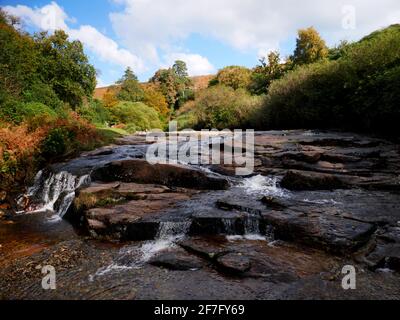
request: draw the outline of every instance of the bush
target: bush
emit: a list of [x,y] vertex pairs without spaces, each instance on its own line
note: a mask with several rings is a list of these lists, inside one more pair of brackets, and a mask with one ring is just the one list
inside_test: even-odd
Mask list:
[[0,190],[11,191],[17,182],[24,183],[34,175],[37,163],[33,156],[39,152],[40,144],[46,133],[42,128],[31,132],[25,124],[17,127],[3,126],[0,130]]
[[30,85],[28,89],[24,90],[23,95],[23,101],[28,103],[37,102],[43,103],[45,105],[50,107],[54,110],[61,108],[63,104],[56,94],[50,86],[42,83],[43,82],[35,82]]
[[58,116],[57,115],[56,111],[42,103],[38,102],[30,102],[22,105],[22,109],[20,112],[24,117],[25,119],[29,119],[34,117],[37,116],[46,116],[54,118]]
[[214,86],[200,92],[194,104],[194,108],[193,109],[196,116],[197,128],[221,129],[230,128],[244,128],[247,124],[251,114],[259,105],[261,98],[256,96],[252,96],[243,89],[235,90],[232,88],[224,86]]
[[23,115],[20,111],[24,109],[24,104],[22,101],[14,99],[14,98],[7,96],[0,105],[0,119],[4,121],[9,123],[18,124],[22,122],[23,120]]
[[93,100],[86,104],[81,107],[77,110],[80,116],[95,125],[99,126],[103,126],[108,122],[110,121],[110,114],[109,109],[105,108],[102,102],[98,100]]
[[129,127],[131,132],[142,130],[140,131],[148,130],[156,128],[161,128],[162,125],[157,112],[153,108],[149,107],[143,103],[139,102],[130,102],[124,101],[119,103],[114,107],[110,109],[112,119],[114,123],[122,123]]
[[73,134],[66,128],[53,128],[49,133],[45,140],[43,142],[41,148],[41,152],[44,157],[49,158],[60,156],[64,155],[67,151],[67,146],[70,145],[73,138]]

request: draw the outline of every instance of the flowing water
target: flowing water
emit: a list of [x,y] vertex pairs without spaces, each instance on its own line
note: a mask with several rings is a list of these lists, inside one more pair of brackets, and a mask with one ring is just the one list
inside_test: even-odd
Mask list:
[[[19,198],[19,203],[25,212],[49,212],[53,214],[46,220],[52,222],[60,222],[73,202],[77,189],[90,185],[91,181],[91,172],[96,168],[103,166],[111,161],[129,159],[142,158],[147,150],[145,145],[126,145],[97,150],[91,153],[85,154],[78,158],[63,164],[56,165],[49,169],[43,170],[36,175],[33,186],[29,188],[27,194]],[[189,216],[200,208],[211,207],[214,202],[209,200],[207,196],[203,202],[187,203],[187,211],[182,210],[180,222],[172,221],[165,221],[160,223],[158,232],[155,240],[142,243],[124,246],[120,251],[113,263],[98,270],[91,278],[115,272],[143,267],[150,259],[162,251],[174,248],[177,242],[183,239],[189,231],[191,223]],[[239,195],[255,196],[266,195],[280,197],[289,197],[291,193],[280,188],[276,178],[258,175],[249,178],[232,180],[234,192]],[[233,219],[222,219],[225,234],[230,241],[248,240],[261,241],[273,241],[273,230],[268,229],[267,234],[261,234],[259,222],[260,217],[253,214],[246,214],[243,220],[243,234],[237,235],[237,222]],[[185,164],[195,169],[211,174],[217,175],[204,166]],[[31,199],[28,207],[24,202],[27,198]],[[214,192],[213,197],[220,197],[218,193]]]
[[[79,177],[65,171],[57,172],[59,173],[39,171],[35,178],[33,186],[29,188],[26,196],[30,199],[33,199],[34,203],[25,208],[26,211],[37,212],[49,211],[54,213],[53,221],[57,221],[58,219],[62,219],[66,212],[67,212],[75,197],[75,192],[78,188],[90,185],[91,180],[89,175],[84,175]],[[23,205],[25,197],[20,197],[18,204]]]
[[247,194],[253,194],[257,195],[260,194],[265,196],[286,197],[290,197],[290,192],[286,190],[279,187],[277,177],[272,177],[257,175],[252,177],[243,179],[243,181],[238,185],[243,189],[244,189]]
[[191,222],[189,221],[182,222],[161,222],[158,231],[155,241],[147,241],[138,246],[139,245],[128,246],[121,249],[117,259],[111,264],[98,270],[95,274],[90,276],[91,281],[97,276],[103,276],[112,272],[116,272],[121,271],[141,268],[153,257],[163,251],[174,248],[177,242],[185,238],[189,230]]

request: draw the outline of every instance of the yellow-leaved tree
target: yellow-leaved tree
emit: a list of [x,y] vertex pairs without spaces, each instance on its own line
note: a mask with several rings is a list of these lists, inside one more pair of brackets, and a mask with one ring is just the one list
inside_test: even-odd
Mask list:
[[300,29],[298,32],[298,37],[296,41],[296,48],[293,57],[291,57],[294,64],[297,65],[309,64],[325,58],[328,56],[329,51],[325,42],[321,37],[317,30],[313,27],[305,29]]

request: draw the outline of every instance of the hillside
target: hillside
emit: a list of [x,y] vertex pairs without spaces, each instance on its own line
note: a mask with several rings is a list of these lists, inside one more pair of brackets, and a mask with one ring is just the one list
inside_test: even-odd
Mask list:
[[[200,76],[190,77],[193,83],[193,87],[195,91],[196,91],[207,88],[210,81],[214,76],[215,75],[202,75],[204,76]],[[100,87],[95,89],[93,95],[94,99],[102,100],[105,94],[110,87],[110,86],[106,87]]]

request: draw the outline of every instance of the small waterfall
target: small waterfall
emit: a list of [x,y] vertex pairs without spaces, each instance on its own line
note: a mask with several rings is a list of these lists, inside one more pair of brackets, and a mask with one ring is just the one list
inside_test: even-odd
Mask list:
[[129,246],[121,249],[120,254],[116,261],[110,265],[99,269],[95,274],[90,276],[90,280],[93,280],[95,276],[103,276],[111,272],[115,272],[140,268],[153,257],[161,251],[167,250],[175,247],[177,241],[184,239],[190,228],[191,222],[189,221],[182,222],[160,222],[158,232],[155,240],[145,242],[140,246]]
[[251,215],[248,215],[244,220],[244,234],[247,235],[256,235],[260,234],[259,217]]
[[235,219],[231,219],[227,218],[221,220],[223,225],[225,235],[232,235],[237,234],[235,223]]
[[[29,188],[27,194],[22,196],[18,199],[18,203],[22,207],[24,211],[36,212],[49,211],[54,212],[58,217],[62,218],[68,210],[74,199],[76,190],[81,187],[90,184],[90,176],[86,175],[79,177],[75,176],[68,172],[64,171],[58,173],[39,171],[35,178],[33,186]],[[29,199],[30,203],[27,208],[24,203],[25,199]]]
[[265,234],[267,241],[271,243],[275,242],[276,238],[275,240],[275,228],[273,226],[269,225],[266,226]]
[[190,221],[187,221],[183,222],[160,222],[159,229],[157,235],[157,240],[164,240],[174,238],[174,239],[178,239],[184,237],[187,233],[190,227],[191,222]]
[[243,231],[244,231],[243,235],[239,235],[235,232],[227,233],[227,239],[230,241],[251,240],[252,241],[263,241],[274,242],[274,230],[272,226],[267,226],[265,234],[262,234],[260,226],[260,219],[258,216],[247,214],[243,219]]

